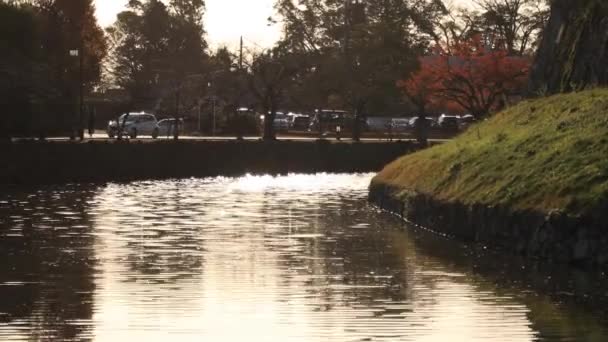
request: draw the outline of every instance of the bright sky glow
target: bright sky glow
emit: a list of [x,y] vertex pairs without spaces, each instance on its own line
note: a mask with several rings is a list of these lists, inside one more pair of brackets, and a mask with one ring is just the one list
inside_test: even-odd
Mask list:
[[[280,38],[280,29],[279,25],[268,26],[267,18],[274,14],[273,5],[276,0],[206,0],[207,11],[204,22],[208,41],[212,47],[225,45],[235,49],[238,45],[241,34],[244,38],[246,47],[254,50],[271,46]],[[111,25],[115,20],[116,14],[123,10],[128,0],[95,0],[99,22],[104,27]],[[460,6],[471,4],[472,0],[448,0],[447,3]]]
[[[234,48],[238,46],[241,34],[244,38],[245,44],[249,49],[258,49],[271,46],[280,37],[280,29],[278,25],[268,26],[267,18],[274,14],[273,5],[275,0],[206,0],[207,11],[204,22],[208,41],[212,47],[224,45]],[[104,27],[111,25],[115,20],[116,14],[123,10],[128,0],[95,0],[99,22]]]

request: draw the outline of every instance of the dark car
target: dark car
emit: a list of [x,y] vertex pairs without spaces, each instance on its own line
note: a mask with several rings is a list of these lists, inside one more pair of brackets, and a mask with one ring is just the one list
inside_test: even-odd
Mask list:
[[394,132],[407,132],[410,127],[409,123],[410,119],[406,118],[393,118],[391,122],[392,130]]
[[340,126],[342,129],[348,126],[351,116],[348,112],[340,110],[317,110],[310,121],[309,128],[310,131],[329,132],[335,131],[337,126]]
[[[164,119],[159,121],[158,123],[159,129],[159,136],[172,136],[174,135],[175,123],[175,119],[173,118],[167,118],[169,119]],[[183,119],[180,118],[178,122],[179,122],[178,132],[181,133],[183,130],[184,123]]]
[[463,130],[467,128],[471,125],[476,122],[476,118],[472,115],[468,114],[463,116],[462,116],[459,121],[459,127],[462,131]]
[[299,131],[303,131],[307,130],[310,124],[310,117],[307,115],[304,115],[300,116],[296,116],[293,121],[293,127],[292,125],[293,130]]
[[[409,121],[409,127],[412,129],[416,129],[417,126],[418,128],[420,117],[417,116],[412,118]],[[434,119],[429,117],[425,117],[426,125],[426,127],[430,129],[431,128],[436,127],[436,123]]]
[[455,131],[459,129],[459,123],[460,117],[458,116],[441,115],[439,118],[438,123],[439,127],[443,130]]
[[[342,132],[352,132],[355,125],[355,115],[352,114],[346,111],[338,110],[317,110],[310,120],[309,131],[315,131],[320,133],[335,132],[339,126],[341,131]],[[361,114],[358,118],[359,128],[361,132],[368,130],[367,123],[367,117]]]

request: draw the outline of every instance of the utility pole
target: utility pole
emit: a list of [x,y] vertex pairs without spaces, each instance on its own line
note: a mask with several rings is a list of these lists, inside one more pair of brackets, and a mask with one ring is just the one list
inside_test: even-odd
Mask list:
[[202,132],[201,127],[201,101],[200,98],[197,102],[197,106],[198,122],[198,129],[199,135]]
[[179,85],[177,88],[176,86],[175,101],[175,111],[174,124],[173,139],[177,141],[179,138],[179,117],[180,97],[180,90]]
[[240,39],[240,45],[239,62],[239,71],[241,71],[243,66],[243,36],[241,36]]
[[83,114],[84,108],[84,81],[83,58],[84,58],[82,30],[80,36],[79,61],[79,138],[81,141],[84,140],[84,112]]
[[211,135],[214,136],[216,135],[216,94],[213,87],[214,87],[214,83],[212,82],[208,82],[209,95],[207,99],[211,100],[212,112],[212,128]]
[[[359,6],[363,5],[357,0],[344,0],[344,20],[345,30],[344,41],[345,39],[344,48],[344,53],[345,63],[353,74],[357,73],[358,64],[357,57],[353,58],[353,53],[351,53],[351,42],[353,26],[361,24],[360,20],[364,20],[363,18],[359,18],[360,13],[363,17],[365,15],[358,12],[364,10]],[[360,123],[363,107],[361,104],[361,94],[355,94],[355,98],[351,99],[354,111],[353,120],[352,139],[357,142],[360,141]]]
[[216,100],[215,95],[213,95],[212,100],[212,136],[215,137],[216,133]]

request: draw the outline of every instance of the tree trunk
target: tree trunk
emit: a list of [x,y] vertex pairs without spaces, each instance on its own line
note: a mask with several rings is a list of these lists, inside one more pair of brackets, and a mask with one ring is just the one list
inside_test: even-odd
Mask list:
[[566,0],[556,0],[552,2],[551,17],[546,28],[530,77],[530,91],[538,95],[546,95],[554,93],[579,90],[589,86],[608,85],[608,30],[608,5],[605,0],[582,0],[578,1]]
[[268,97],[268,104],[265,109],[266,110],[264,124],[264,135],[263,140],[269,141],[276,140],[276,133],[274,129],[274,120],[276,116],[277,107],[275,101],[272,97]]
[[416,120],[414,129],[415,135],[417,141],[422,147],[426,147],[428,144],[428,139],[429,123],[426,114],[424,110],[422,110],[419,115],[417,120]]
[[365,104],[361,102],[359,102],[355,110],[353,126],[352,138],[354,142],[359,142],[361,137],[361,126],[360,128],[361,121],[361,117]]
[[0,143],[5,142],[11,142],[12,140],[9,132],[8,125],[5,118],[0,118]]
[[173,138],[175,141],[179,140],[179,116],[180,96],[180,92],[178,89],[176,92],[176,99],[175,118],[174,127],[173,134],[174,132]]

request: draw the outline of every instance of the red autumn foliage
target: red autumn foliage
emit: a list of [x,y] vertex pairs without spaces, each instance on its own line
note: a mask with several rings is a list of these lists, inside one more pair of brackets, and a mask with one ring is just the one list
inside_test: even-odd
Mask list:
[[399,86],[411,100],[424,113],[428,108],[435,107],[446,109],[454,109],[459,107],[478,117],[482,117],[504,105],[504,100],[522,91],[526,85],[531,62],[529,58],[508,56],[507,51],[487,49],[479,38],[475,38],[463,43],[450,47],[451,54],[445,53],[443,49],[438,49],[434,55],[422,57],[420,61],[420,69],[407,80],[399,82]]
[[[409,98],[412,103],[418,107],[421,116],[424,116],[431,107],[441,107],[442,99],[439,98],[438,94],[440,78],[435,69],[428,67],[421,67],[419,71],[414,74],[407,80],[398,82],[398,87],[402,88],[405,93]],[[424,65],[422,61],[420,65]]]

